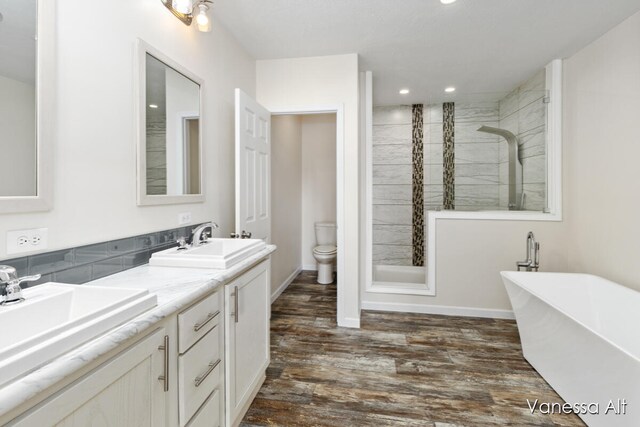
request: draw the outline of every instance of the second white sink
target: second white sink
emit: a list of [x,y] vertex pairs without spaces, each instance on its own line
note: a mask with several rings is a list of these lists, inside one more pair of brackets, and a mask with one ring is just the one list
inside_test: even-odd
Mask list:
[[149,264],[157,266],[180,267],[227,269],[250,256],[259,252],[266,247],[265,241],[258,239],[210,238],[206,243],[199,246],[186,249],[173,248],[152,254]]
[[0,337],[0,383],[5,383],[120,325],[147,310],[156,306],[158,297],[149,294],[146,290],[103,287],[87,285],[71,285],[56,283],[48,283],[23,290],[24,301],[14,305],[0,306],[0,323],[3,327]]

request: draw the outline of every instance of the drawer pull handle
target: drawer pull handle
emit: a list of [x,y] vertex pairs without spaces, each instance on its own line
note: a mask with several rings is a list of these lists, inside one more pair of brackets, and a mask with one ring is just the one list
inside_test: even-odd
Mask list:
[[163,388],[165,392],[169,391],[169,336],[165,334],[164,339],[164,344],[159,346],[157,350],[163,351],[163,374],[157,378],[158,380],[163,382]]
[[193,328],[196,333],[212,320],[216,317],[217,317],[220,312],[219,310],[214,313],[209,313],[204,321],[195,324]]
[[195,383],[195,387],[199,387],[201,384],[210,374],[218,365],[221,361],[221,359],[219,359],[215,362],[213,362],[209,364],[207,370],[202,374],[195,378],[194,383]]

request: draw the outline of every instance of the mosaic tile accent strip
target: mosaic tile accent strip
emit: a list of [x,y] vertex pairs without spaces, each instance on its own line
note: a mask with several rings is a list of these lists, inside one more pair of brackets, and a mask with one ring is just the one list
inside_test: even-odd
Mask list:
[[412,237],[412,262],[414,266],[424,266],[424,259],[425,255],[424,246],[424,165],[423,128],[423,104],[414,104],[412,107]]
[[41,274],[42,278],[38,282],[22,283],[23,288],[53,281],[74,284],[81,284],[148,263],[150,258],[153,253],[175,246],[177,238],[182,236],[189,237],[193,228],[200,224],[188,226],[89,245],[0,261],[0,264],[14,266],[19,276]]
[[454,117],[455,105],[453,102],[443,103],[443,207],[446,211],[455,209],[455,149],[454,144],[455,132],[454,130],[455,126]]

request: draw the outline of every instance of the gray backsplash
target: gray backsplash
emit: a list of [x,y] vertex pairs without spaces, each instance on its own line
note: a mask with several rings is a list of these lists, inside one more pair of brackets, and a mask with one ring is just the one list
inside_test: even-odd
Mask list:
[[183,236],[188,238],[198,224],[188,226],[89,245],[5,260],[0,260],[0,264],[16,267],[19,276],[42,274],[40,281],[22,284],[23,288],[51,281],[75,284],[81,284],[148,263],[152,253],[175,246],[178,237]]

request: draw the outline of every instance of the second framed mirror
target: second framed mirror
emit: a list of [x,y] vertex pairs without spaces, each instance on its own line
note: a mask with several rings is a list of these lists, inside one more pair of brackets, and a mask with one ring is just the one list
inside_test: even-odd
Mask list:
[[202,156],[202,104],[203,80],[145,42],[139,39],[138,44],[138,144],[138,205],[150,205],[204,202]]

